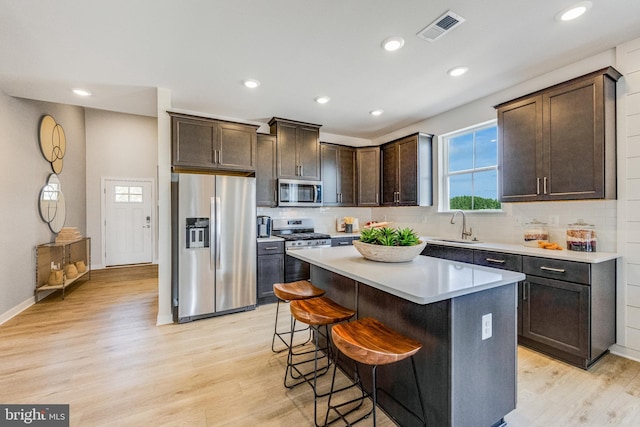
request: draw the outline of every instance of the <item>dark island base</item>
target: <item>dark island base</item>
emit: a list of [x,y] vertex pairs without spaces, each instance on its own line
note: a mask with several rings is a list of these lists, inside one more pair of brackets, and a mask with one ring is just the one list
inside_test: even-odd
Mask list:
[[[314,285],[326,290],[326,295],[340,304],[356,310],[358,318],[373,317],[404,334],[421,342],[424,346],[415,356],[419,380],[422,390],[428,425],[466,427],[498,426],[504,424],[503,417],[516,407],[516,283],[426,305],[416,304],[316,266],[311,266],[311,280]],[[417,394],[409,361],[403,361],[378,368],[378,384],[414,411],[419,412]],[[420,425],[415,419],[382,393],[379,397],[379,406],[402,426]],[[492,337],[482,341],[482,315],[492,313]],[[363,367],[360,371],[366,385],[371,383],[370,369]]]

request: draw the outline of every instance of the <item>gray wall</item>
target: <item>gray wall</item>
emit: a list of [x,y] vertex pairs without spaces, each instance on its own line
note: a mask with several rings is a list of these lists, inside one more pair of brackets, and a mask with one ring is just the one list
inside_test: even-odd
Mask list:
[[67,213],[65,225],[77,227],[84,236],[86,232],[86,186],[84,110],[79,107],[13,98],[0,92],[0,168],[2,175],[0,186],[2,201],[0,208],[0,234],[2,241],[0,248],[0,323],[32,303],[35,285],[35,245],[53,241],[55,237],[40,217],[38,210],[38,199],[40,191],[51,171],[50,165],[44,158],[39,150],[38,133],[39,121],[42,115],[49,114],[64,128],[67,144],[63,170],[60,175],[61,185],[66,199]]

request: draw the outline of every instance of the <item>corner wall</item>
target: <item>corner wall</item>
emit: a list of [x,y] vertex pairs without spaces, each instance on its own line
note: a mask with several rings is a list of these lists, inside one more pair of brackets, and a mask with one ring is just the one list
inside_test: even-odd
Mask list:
[[55,236],[39,216],[38,203],[40,191],[51,171],[51,165],[42,156],[39,146],[39,123],[42,116],[49,113],[64,129],[67,143],[63,169],[60,175],[62,190],[65,196],[67,213],[65,225],[76,227],[86,236],[85,135],[84,110],[80,107],[14,98],[0,92],[0,166],[3,175],[0,181],[0,191],[3,200],[0,209],[0,235],[3,243],[0,247],[0,296],[0,324],[34,303],[35,282],[35,245],[53,241]]

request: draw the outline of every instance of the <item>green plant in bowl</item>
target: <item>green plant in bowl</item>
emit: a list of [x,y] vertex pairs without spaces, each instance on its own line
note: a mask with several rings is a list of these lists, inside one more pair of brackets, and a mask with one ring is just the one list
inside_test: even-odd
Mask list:
[[381,228],[371,228],[361,230],[360,242],[385,246],[411,246],[420,244],[419,236],[410,228],[400,228],[394,229],[387,227]]

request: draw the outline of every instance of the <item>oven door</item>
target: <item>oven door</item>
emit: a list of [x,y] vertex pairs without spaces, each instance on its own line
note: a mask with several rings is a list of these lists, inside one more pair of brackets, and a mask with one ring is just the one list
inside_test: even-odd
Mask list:
[[278,182],[278,206],[287,207],[315,207],[322,206],[322,181],[308,181],[300,180],[280,179]]

